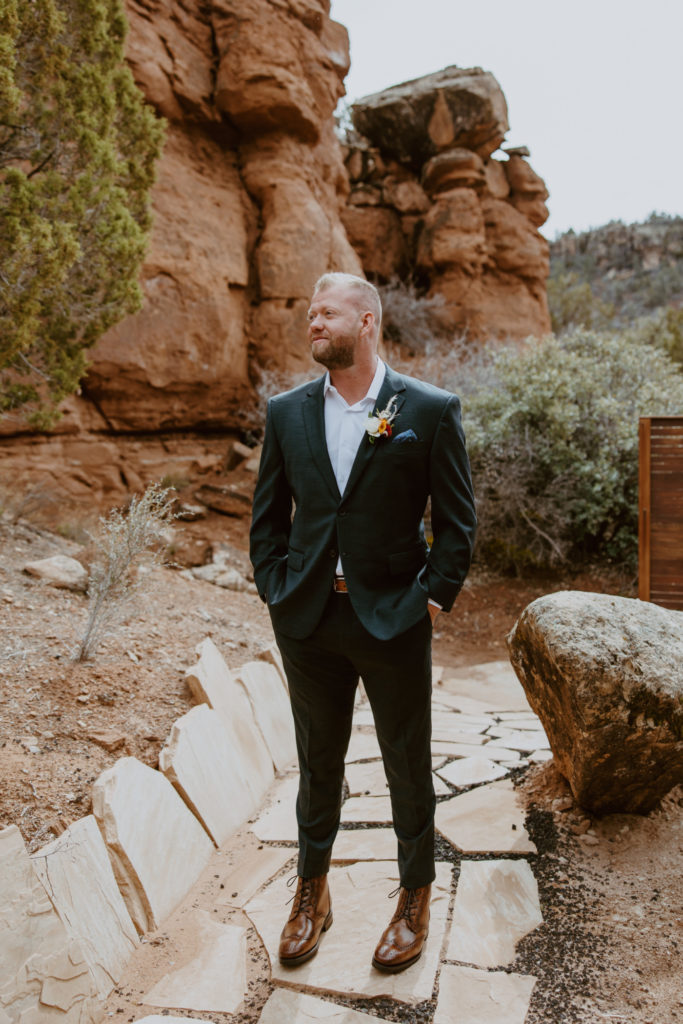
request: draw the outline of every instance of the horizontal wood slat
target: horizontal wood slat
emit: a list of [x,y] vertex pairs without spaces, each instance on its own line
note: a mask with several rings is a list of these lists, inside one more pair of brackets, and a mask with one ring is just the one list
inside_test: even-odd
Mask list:
[[675,417],[641,418],[639,428],[639,598],[657,603],[666,608],[683,610],[683,416]]

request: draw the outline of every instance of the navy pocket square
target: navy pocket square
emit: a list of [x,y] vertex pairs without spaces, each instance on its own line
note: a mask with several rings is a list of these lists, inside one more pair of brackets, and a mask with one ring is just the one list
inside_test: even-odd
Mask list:
[[392,444],[400,443],[404,443],[418,440],[416,433],[412,429],[408,429],[395,436],[392,440]]

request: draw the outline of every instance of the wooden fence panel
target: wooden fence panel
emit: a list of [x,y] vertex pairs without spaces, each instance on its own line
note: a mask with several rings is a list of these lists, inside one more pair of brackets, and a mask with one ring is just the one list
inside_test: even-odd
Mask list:
[[644,418],[640,419],[639,510],[639,597],[669,608],[683,610],[683,416]]

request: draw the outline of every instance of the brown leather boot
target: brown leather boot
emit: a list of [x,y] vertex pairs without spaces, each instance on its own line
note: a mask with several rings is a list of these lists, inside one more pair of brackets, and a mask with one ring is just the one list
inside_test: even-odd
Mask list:
[[333,919],[327,878],[327,874],[311,878],[298,877],[297,887],[290,916],[282,932],[279,947],[279,962],[286,966],[294,966],[303,963],[315,955],[318,948],[322,932],[329,930]]
[[431,885],[412,889],[400,887],[397,909],[384,932],[375,951],[372,962],[374,967],[384,972],[395,973],[406,969],[419,959],[428,933],[430,906]]

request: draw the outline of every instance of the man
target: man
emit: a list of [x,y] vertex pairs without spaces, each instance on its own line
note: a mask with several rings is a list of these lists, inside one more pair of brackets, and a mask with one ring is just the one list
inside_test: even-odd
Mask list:
[[[393,972],[405,969],[420,957],[428,929],[430,889],[434,876],[434,795],[431,767],[431,627],[437,613],[450,610],[469,569],[475,526],[474,500],[456,396],[393,371],[377,357],[382,310],[377,289],[361,278],[333,272],[318,280],[309,311],[309,337],[313,358],[328,369],[324,377],[272,398],[268,405],[264,443],[253,508],[251,555],[258,592],[268,605],[286,671],[295,726],[300,772],[297,817],[299,832],[298,884],[292,910],[281,937],[279,955],[282,964],[294,966],[312,957],[332,920],[327,874],[340,817],[345,755],[350,737],[356,686],[361,676],[372,709],[390,792],[401,883],[397,909],[371,960],[377,969]],[[422,518],[429,495],[434,540],[430,551],[425,540]]]

